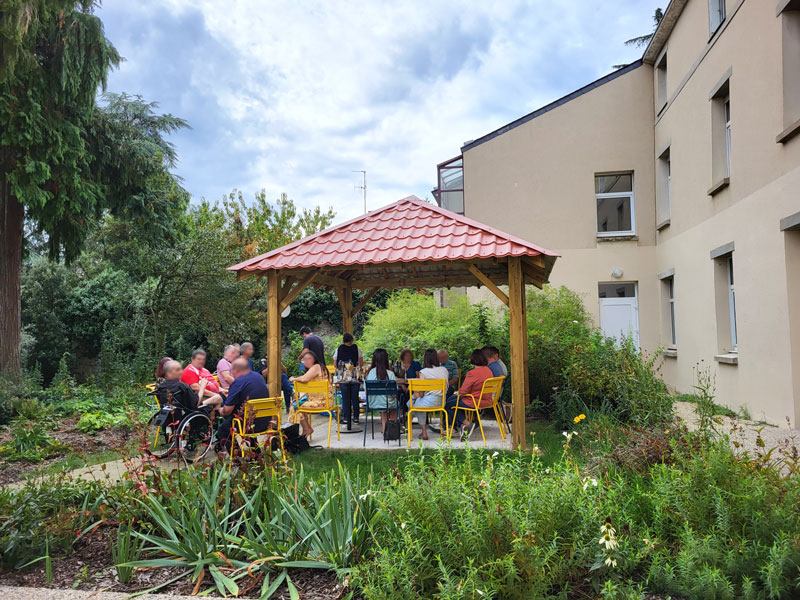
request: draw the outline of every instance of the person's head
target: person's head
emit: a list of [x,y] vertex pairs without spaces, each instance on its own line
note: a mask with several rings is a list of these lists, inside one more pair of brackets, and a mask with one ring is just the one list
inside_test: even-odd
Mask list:
[[234,361],[235,359],[239,357],[239,346],[231,344],[225,347],[223,353],[224,358],[230,362]]
[[487,363],[491,363],[499,360],[499,349],[493,346],[483,346],[482,351],[486,357]]
[[182,366],[180,362],[170,359],[168,359],[164,366],[164,377],[168,380],[180,380],[182,373]]
[[384,380],[388,379],[389,357],[388,352],[382,348],[378,348],[373,352],[372,359],[372,366],[376,371],[376,376],[378,380]]
[[207,354],[203,349],[199,348],[193,351],[191,357],[191,364],[195,367],[199,369],[204,367],[206,362]]
[[311,335],[312,332],[309,326],[302,326],[300,330],[300,335],[304,338],[310,335]]
[[248,342],[241,343],[240,351],[243,358],[249,358],[253,356],[254,352],[254,347],[252,343]]
[[246,374],[250,372],[249,362],[244,358],[238,358],[233,361],[231,369],[232,374],[234,379]]
[[343,343],[346,345],[350,345],[354,342],[354,338],[352,334],[350,333],[344,333],[343,336]]
[[434,349],[430,348],[425,350],[423,357],[423,368],[430,368],[437,367],[440,365],[437,352]]
[[444,349],[440,349],[439,351],[438,349],[437,355],[440,365],[444,365],[449,359],[449,355],[448,351]]
[[314,365],[320,363],[320,360],[314,352],[308,351],[303,355],[302,362],[307,371]]
[[482,349],[476,349],[471,353],[469,361],[472,365],[477,366],[487,366],[488,362],[484,353]]
[[403,349],[400,353],[399,358],[400,362],[404,364],[409,364],[413,361],[414,357],[413,356],[413,352],[409,349]]
[[159,362],[155,374],[155,379],[161,379],[165,378],[165,365],[172,360],[170,357],[163,357]]

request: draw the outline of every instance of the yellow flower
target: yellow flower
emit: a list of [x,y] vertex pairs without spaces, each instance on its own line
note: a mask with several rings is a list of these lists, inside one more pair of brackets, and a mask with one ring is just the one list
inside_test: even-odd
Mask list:
[[579,424],[578,423],[586,418],[586,415],[584,414],[580,414],[573,419],[573,423],[575,424]]

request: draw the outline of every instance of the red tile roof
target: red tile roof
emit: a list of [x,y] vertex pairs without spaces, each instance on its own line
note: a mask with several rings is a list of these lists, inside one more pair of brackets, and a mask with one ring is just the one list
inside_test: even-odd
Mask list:
[[447,261],[514,256],[558,256],[552,252],[478,222],[423,201],[415,196],[409,196],[397,202],[228,268],[232,271],[254,271],[316,267],[436,261]]

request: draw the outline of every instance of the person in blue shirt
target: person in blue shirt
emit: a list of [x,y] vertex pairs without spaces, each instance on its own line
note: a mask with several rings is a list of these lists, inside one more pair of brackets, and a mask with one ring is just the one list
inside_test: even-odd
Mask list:
[[[251,370],[246,359],[238,358],[233,362],[231,370],[234,379],[229,388],[227,397],[224,401],[220,410],[223,420],[217,432],[218,443],[217,447],[218,455],[223,451],[230,452],[231,438],[231,428],[234,417],[238,416],[244,403],[249,400],[268,398],[269,392],[265,381],[262,375]],[[264,424],[256,422],[255,426],[262,429]]]
[[[406,379],[406,380],[418,378],[419,371],[423,368],[419,361],[414,360],[413,353],[410,349],[404,349],[400,352],[399,359],[399,363],[400,377]],[[409,398],[407,386],[400,384],[401,390],[402,390],[400,396],[401,402],[401,406],[405,406]]]

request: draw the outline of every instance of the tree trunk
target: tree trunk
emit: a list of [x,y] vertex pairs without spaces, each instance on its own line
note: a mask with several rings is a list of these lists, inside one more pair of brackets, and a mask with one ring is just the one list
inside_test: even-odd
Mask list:
[[11,193],[11,189],[4,175],[0,174],[0,373],[17,380],[21,373],[20,348],[21,315],[20,292],[24,210],[22,205]]

